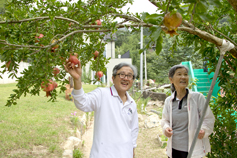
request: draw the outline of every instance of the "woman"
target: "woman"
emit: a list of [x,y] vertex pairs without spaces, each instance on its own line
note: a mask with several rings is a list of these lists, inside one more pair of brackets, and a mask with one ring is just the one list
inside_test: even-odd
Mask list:
[[[172,95],[166,98],[162,115],[162,119],[161,124],[163,132],[168,139],[167,148],[167,153],[168,157],[173,158],[186,158],[190,149],[196,130],[198,126],[201,115],[204,108],[205,102],[205,98],[202,94],[198,92],[194,92],[190,91],[187,87],[189,83],[188,68],[182,65],[175,65],[170,69],[169,74],[169,78],[171,85]],[[210,150],[210,145],[208,137],[213,131],[214,123],[215,119],[210,107],[208,107],[195,145],[192,155],[193,158],[200,158],[206,155]]]

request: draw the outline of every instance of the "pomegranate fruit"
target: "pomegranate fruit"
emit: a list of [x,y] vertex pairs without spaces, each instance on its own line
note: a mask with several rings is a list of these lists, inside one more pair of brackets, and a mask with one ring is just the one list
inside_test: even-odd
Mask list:
[[51,80],[49,80],[49,84],[48,82],[46,86],[44,82],[41,83],[41,87],[43,90],[44,91],[48,92],[54,90],[55,89],[53,83],[53,81]]
[[59,68],[55,67],[54,69],[53,67],[53,73],[55,77],[60,71]]
[[175,35],[180,35],[174,30],[165,30],[163,31],[167,34],[170,34],[171,38],[172,37]]
[[69,23],[69,27],[70,27],[75,24],[71,22]]
[[53,80],[53,85],[54,89],[57,88],[58,84],[54,81]]
[[166,27],[170,30],[176,30],[178,26],[180,26],[182,22],[182,16],[181,14],[177,12],[172,14],[169,12],[164,16],[164,18],[163,22]]
[[96,71],[96,75],[99,79],[103,76],[103,72],[102,71],[98,71],[97,73]]
[[51,91],[46,91],[46,97],[51,96],[52,96],[51,93]]
[[39,36],[36,36],[34,37],[39,39],[44,37],[44,35],[43,34],[39,34]]
[[102,23],[100,19],[98,19],[97,21],[96,19],[96,24],[99,25],[103,24]]
[[99,52],[97,50],[93,53],[94,55],[94,60],[99,56]]
[[78,59],[78,53],[73,53],[75,57],[76,56]]
[[39,36],[35,36],[35,43],[38,43],[40,38],[43,38],[45,36],[43,34],[39,34]]
[[6,67],[9,72],[9,69],[11,61],[9,61],[6,63]]
[[[57,45],[55,45],[51,48],[51,52],[55,52],[56,50],[59,46],[60,45],[55,44]],[[54,43],[58,41],[54,39],[51,43],[53,44]]]
[[69,62],[70,62],[74,64],[74,65],[78,65],[80,62],[76,56],[75,55],[71,55],[70,53]]

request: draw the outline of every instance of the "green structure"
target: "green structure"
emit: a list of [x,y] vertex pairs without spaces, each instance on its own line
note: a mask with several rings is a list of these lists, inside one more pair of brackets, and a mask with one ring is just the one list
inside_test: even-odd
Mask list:
[[[185,61],[187,62],[182,62],[182,66],[183,65],[187,67],[188,67],[189,71],[189,78],[190,82],[197,80],[196,81],[196,85],[193,85],[192,87],[192,91],[199,92],[203,93],[206,97],[207,96],[211,85],[212,79],[214,75],[214,72],[213,72],[209,74],[202,69],[193,69],[192,66],[191,61]],[[218,85],[218,83],[216,83],[213,90],[212,95],[212,96],[217,97],[219,92],[220,88]]]

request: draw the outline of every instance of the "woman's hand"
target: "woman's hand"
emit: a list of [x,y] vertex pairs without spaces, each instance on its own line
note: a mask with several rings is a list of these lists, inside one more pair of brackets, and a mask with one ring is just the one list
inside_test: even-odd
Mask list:
[[165,136],[167,137],[171,137],[173,134],[172,130],[173,131],[170,127],[167,127],[165,130]]
[[198,135],[198,139],[203,139],[204,135],[205,135],[205,131],[204,130],[200,130]]

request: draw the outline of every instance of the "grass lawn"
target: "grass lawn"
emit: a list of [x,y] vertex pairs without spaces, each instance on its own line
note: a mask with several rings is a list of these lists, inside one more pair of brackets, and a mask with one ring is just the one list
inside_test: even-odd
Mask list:
[[[79,115],[83,114],[75,107],[73,102],[65,100],[65,93],[59,94],[56,102],[48,102],[49,98],[45,97],[45,93],[43,90],[40,94],[40,96],[32,96],[28,95],[25,97],[22,96],[17,105],[13,105],[10,107],[6,107],[5,104],[13,89],[15,89],[15,83],[10,84],[0,84],[0,152],[0,157],[57,157],[61,157],[63,151],[62,146],[66,139],[70,136],[70,132],[67,130],[71,127],[70,121],[70,117],[72,112],[77,111],[78,116]],[[98,87],[96,85],[83,85],[85,92],[88,92]]]

